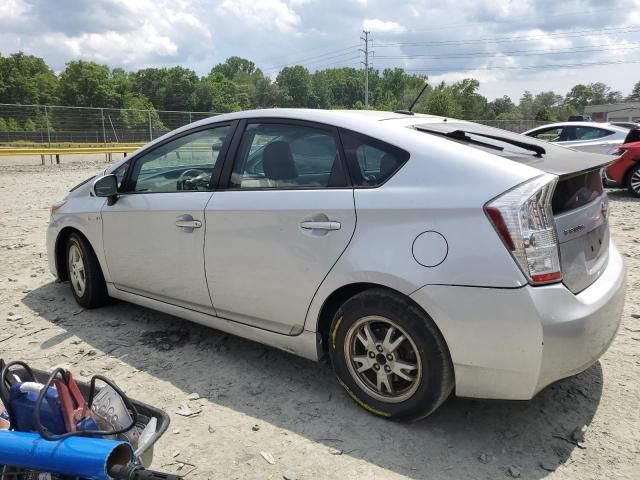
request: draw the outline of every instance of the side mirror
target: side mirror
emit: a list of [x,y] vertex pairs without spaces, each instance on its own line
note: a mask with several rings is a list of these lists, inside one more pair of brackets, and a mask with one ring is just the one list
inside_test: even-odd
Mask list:
[[96,179],[93,183],[91,189],[91,194],[97,197],[105,197],[109,199],[109,205],[113,204],[117,198],[117,179],[116,175],[111,174],[109,175],[105,175]]

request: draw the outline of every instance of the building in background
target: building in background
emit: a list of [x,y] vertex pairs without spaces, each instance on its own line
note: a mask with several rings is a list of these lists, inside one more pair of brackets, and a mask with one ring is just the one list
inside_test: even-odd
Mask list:
[[625,102],[627,103],[608,104],[585,106],[584,113],[591,116],[592,120],[598,122],[640,122],[640,102]]

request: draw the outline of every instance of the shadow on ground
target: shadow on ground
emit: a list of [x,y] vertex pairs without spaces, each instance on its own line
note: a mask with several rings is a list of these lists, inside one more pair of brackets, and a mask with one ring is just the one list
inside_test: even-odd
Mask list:
[[[571,441],[571,432],[577,427],[590,424],[601,398],[603,377],[599,362],[580,375],[552,385],[528,402],[487,401],[451,398],[431,417],[416,423],[396,423],[377,418],[362,410],[347,398],[335,381],[329,365],[313,363],[283,352],[127,303],[115,302],[99,310],[83,311],[74,303],[67,284],[50,283],[25,295],[24,303],[47,320],[63,328],[66,332],[44,342],[39,348],[46,351],[76,336],[97,350],[107,353],[156,378],[159,384],[143,387],[158,389],[167,381],[187,394],[197,392],[212,403],[240,412],[312,440],[342,450],[349,455],[412,478],[493,478],[504,476],[509,466],[516,465],[522,471],[522,478],[541,478],[567,460],[575,446]],[[211,424],[224,423],[224,419],[207,419]]]

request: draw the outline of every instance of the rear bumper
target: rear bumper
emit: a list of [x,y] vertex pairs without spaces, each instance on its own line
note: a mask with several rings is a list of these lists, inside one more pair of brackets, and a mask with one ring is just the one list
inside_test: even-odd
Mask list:
[[611,243],[608,266],[598,280],[576,296],[562,284],[534,287],[528,286],[515,289],[501,289],[451,286],[426,286],[413,293],[412,297],[432,316],[448,344],[455,370],[457,395],[482,398],[513,399],[529,399],[550,383],[583,371],[598,360],[612,342],[620,323],[625,296],[625,269],[622,256]]

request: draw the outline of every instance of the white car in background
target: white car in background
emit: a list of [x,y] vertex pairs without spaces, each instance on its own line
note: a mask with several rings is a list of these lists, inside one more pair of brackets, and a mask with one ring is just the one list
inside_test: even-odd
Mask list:
[[605,154],[612,152],[615,148],[623,143],[630,129],[607,123],[585,122],[562,122],[546,125],[532,129],[523,133],[524,135],[586,152]]

